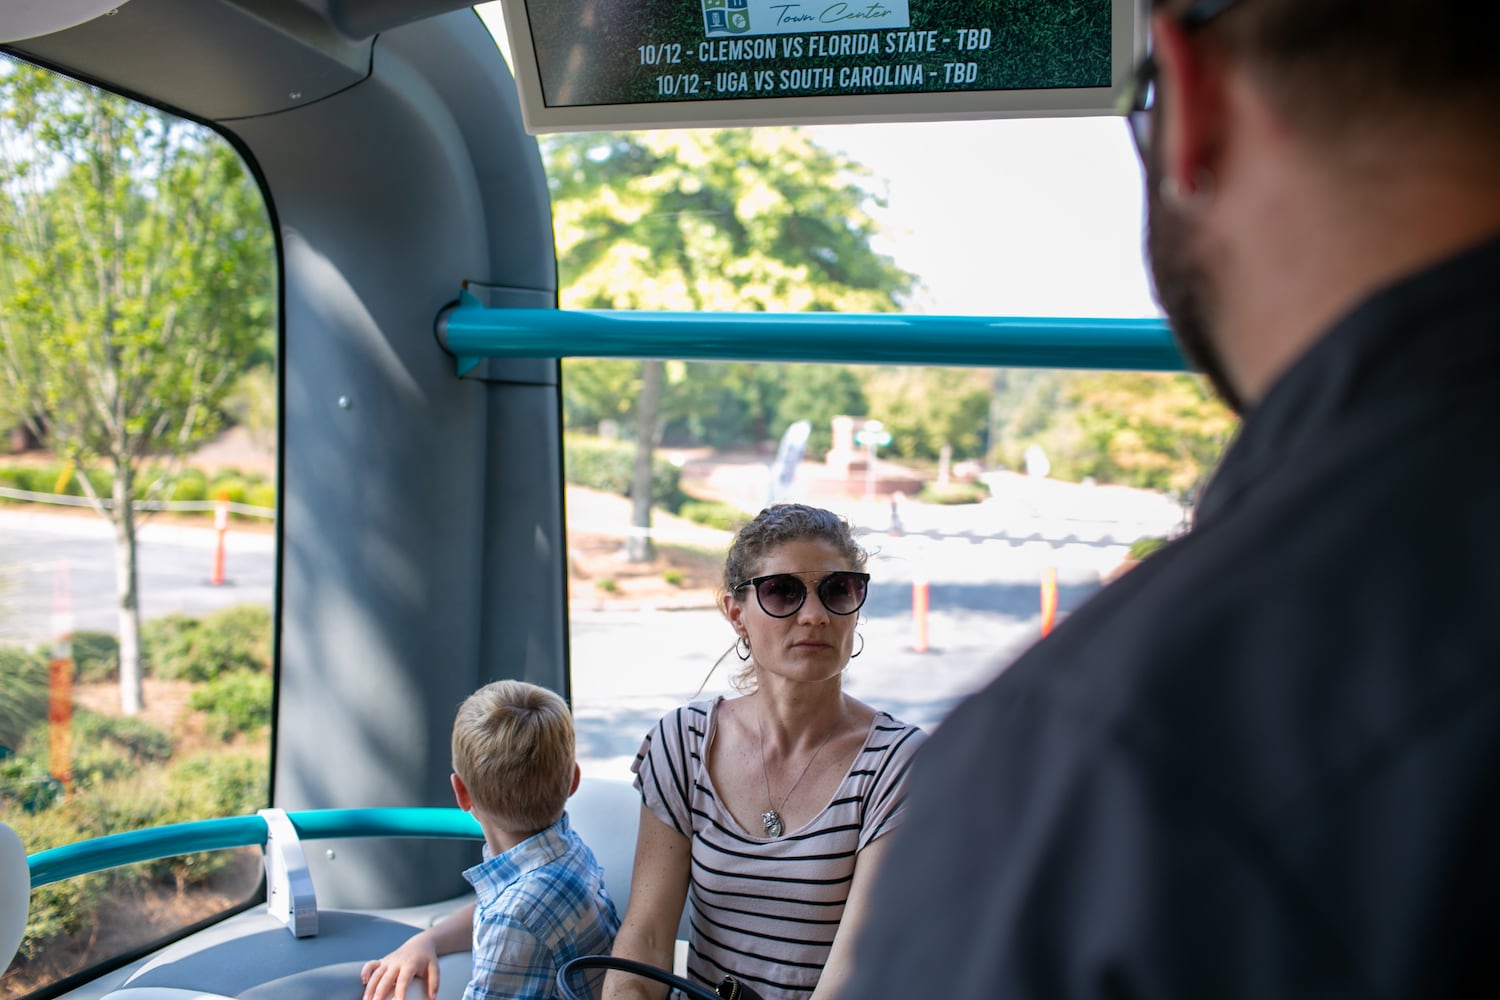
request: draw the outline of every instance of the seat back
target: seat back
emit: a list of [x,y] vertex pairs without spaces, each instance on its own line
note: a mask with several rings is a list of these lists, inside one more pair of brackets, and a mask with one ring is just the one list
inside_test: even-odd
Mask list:
[[[628,905],[642,797],[629,782],[614,779],[585,777],[566,806],[571,826],[592,852],[604,871],[605,886],[622,918]],[[688,915],[686,906],[678,931],[678,938],[687,938]]]
[[28,919],[31,888],[29,866],[26,851],[18,835],[9,825],[0,820],[0,971],[9,966],[24,935]]

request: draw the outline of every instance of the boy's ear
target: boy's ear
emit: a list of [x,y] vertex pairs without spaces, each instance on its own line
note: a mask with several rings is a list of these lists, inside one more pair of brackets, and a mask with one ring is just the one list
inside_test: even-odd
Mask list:
[[472,811],[473,805],[469,792],[461,778],[454,772],[449,776],[456,800],[460,808],[467,812]]
[[581,781],[581,767],[575,762],[573,779],[567,796],[571,797],[577,790]]

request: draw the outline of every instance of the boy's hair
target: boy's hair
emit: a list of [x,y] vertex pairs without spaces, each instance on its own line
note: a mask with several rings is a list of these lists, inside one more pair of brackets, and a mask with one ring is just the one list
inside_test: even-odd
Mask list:
[[475,805],[509,830],[538,832],[559,821],[571,789],[575,765],[575,738],[570,712],[562,698],[543,687],[508,679],[486,685],[467,698],[457,711],[452,734],[452,767],[465,784]]

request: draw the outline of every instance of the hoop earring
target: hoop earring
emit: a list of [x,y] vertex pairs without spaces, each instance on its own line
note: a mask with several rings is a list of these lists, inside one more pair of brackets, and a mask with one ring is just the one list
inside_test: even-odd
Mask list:
[[863,651],[865,645],[865,641],[861,633],[856,632],[856,636],[859,640],[859,648],[851,654],[850,659],[857,658]]
[[747,636],[742,635],[736,640],[735,649],[736,656],[742,661],[748,661],[751,657],[751,648]]

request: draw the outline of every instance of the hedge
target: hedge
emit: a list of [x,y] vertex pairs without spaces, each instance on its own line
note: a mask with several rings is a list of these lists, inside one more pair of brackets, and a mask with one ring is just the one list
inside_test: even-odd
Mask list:
[[[571,433],[564,435],[564,477],[566,482],[605,492],[629,497],[633,478],[636,449],[634,443],[609,441],[595,437]],[[673,464],[658,456],[653,460],[652,505],[675,513],[686,498],[680,489],[681,471]]]

